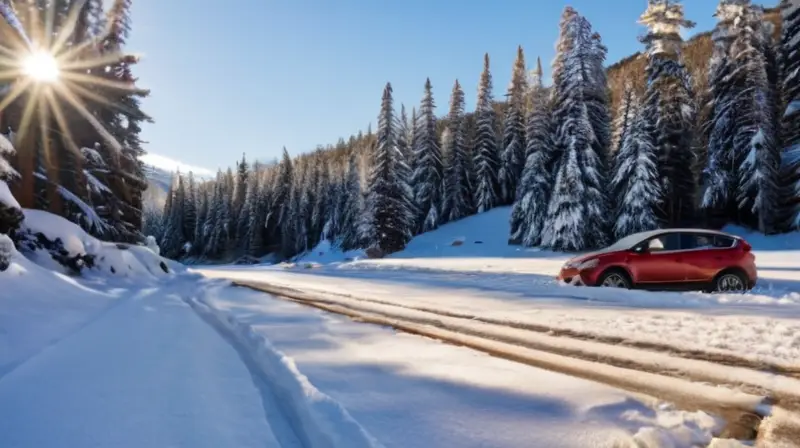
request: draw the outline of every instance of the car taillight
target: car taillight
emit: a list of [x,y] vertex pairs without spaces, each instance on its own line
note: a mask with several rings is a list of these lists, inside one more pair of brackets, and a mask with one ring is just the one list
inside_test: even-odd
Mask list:
[[752,248],[752,247],[750,244],[743,240],[740,240],[739,244],[743,251],[746,252],[750,252]]

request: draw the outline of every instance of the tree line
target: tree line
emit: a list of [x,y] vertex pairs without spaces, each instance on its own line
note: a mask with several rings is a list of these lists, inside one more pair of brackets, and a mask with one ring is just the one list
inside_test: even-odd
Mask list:
[[[5,19],[0,21],[0,42],[4,55],[0,64],[0,72],[13,75],[0,79],[0,129],[14,147],[0,153],[0,179],[8,184],[11,192],[22,207],[46,210],[69,219],[100,239],[112,241],[142,242],[143,197],[147,182],[140,158],[144,153],[140,139],[141,123],[152,121],[141,109],[140,102],[150,92],[137,88],[133,69],[138,59],[124,50],[131,28],[130,11],[132,0],[113,0],[105,11],[103,0],[0,0]],[[42,46],[59,60],[61,75],[52,85],[32,83],[18,68],[20,60],[30,53],[34,46]],[[0,226],[13,230],[22,218],[5,205],[0,203]]]
[[397,114],[389,83],[383,93],[377,128],[293,159],[284,151],[282,160],[250,167],[244,157],[235,170],[219,173],[215,181],[199,183],[190,176],[177,176],[162,214],[146,217],[147,232],[157,235],[166,256],[229,260],[242,255],[257,257],[272,253],[282,260],[310,250],[324,240],[343,250],[372,249],[388,254],[402,249],[414,235],[436,229],[443,224],[500,206],[511,206],[509,243],[575,252],[600,247],[632,233],[661,227],[741,225],[767,234],[800,229],[800,53],[800,10],[794,2],[782,0],[780,34],[764,18],[764,10],[746,0],[720,0],[717,10],[712,53],[708,66],[708,92],[697,92],[683,59],[681,30],[693,27],[678,0],[650,0],[639,21],[648,31],[640,38],[645,49],[647,82],[643,93],[626,85],[618,110],[611,111],[605,59],[608,51],[588,20],[569,6],[563,11],[550,86],[543,86],[541,63],[528,73],[523,50],[519,48],[505,102],[494,102],[489,55],[485,56],[475,112],[464,112],[464,91],[457,80],[452,87],[448,114],[437,119],[432,83],[426,80],[422,101],[409,118],[403,105]]

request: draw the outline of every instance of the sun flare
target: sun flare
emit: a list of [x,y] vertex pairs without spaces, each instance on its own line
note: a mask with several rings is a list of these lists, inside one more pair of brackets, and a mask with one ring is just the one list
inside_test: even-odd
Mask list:
[[58,61],[53,55],[45,51],[35,51],[26,57],[23,61],[22,69],[24,73],[35,81],[40,82],[51,83],[57,81],[60,76],[60,70]]

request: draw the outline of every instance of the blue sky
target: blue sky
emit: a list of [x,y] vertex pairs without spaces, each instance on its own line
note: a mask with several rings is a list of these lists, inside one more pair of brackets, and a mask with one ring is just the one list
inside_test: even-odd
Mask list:
[[[431,78],[440,116],[445,113],[454,80],[458,77],[467,94],[467,109],[473,108],[484,52],[491,54],[496,99],[505,92],[517,46],[522,44],[530,67],[540,55],[547,73],[553,57],[559,19],[565,5],[570,4],[589,19],[609,48],[609,63],[643,48],[636,38],[643,30],[636,22],[647,0],[534,0],[466,0],[232,0],[226,3],[208,0],[137,0],[133,7],[133,29],[128,49],[144,56],[136,70],[140,85],[153,90],[143,107],[157,122],[143,129],[148,151],[169,166],[172,161],[213,170],[231,165],[244,151],[250,159],[268,160],[278,156],[284,144],[292,155],[311,150],[319,144],[333,143],[376,122],[382,90],[387,80],[393,84],[397,109],[402,101],[409,110],[419,102],[426,76]],[[695,30],[711,30],[717,0],[686,0],[687,17],[699,24]]]

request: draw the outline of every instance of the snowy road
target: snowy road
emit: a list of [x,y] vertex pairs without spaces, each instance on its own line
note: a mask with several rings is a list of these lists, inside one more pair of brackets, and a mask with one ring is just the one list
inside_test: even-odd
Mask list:
[[124,298],[92,322],[29,359],[0,379],[0,446],[7,448],[50,447],[295,447],[303,446],[287,420],[276,406],[274,398],[266,396],[232,346],[198,316],[179,296],[154,288],[142,294]]

